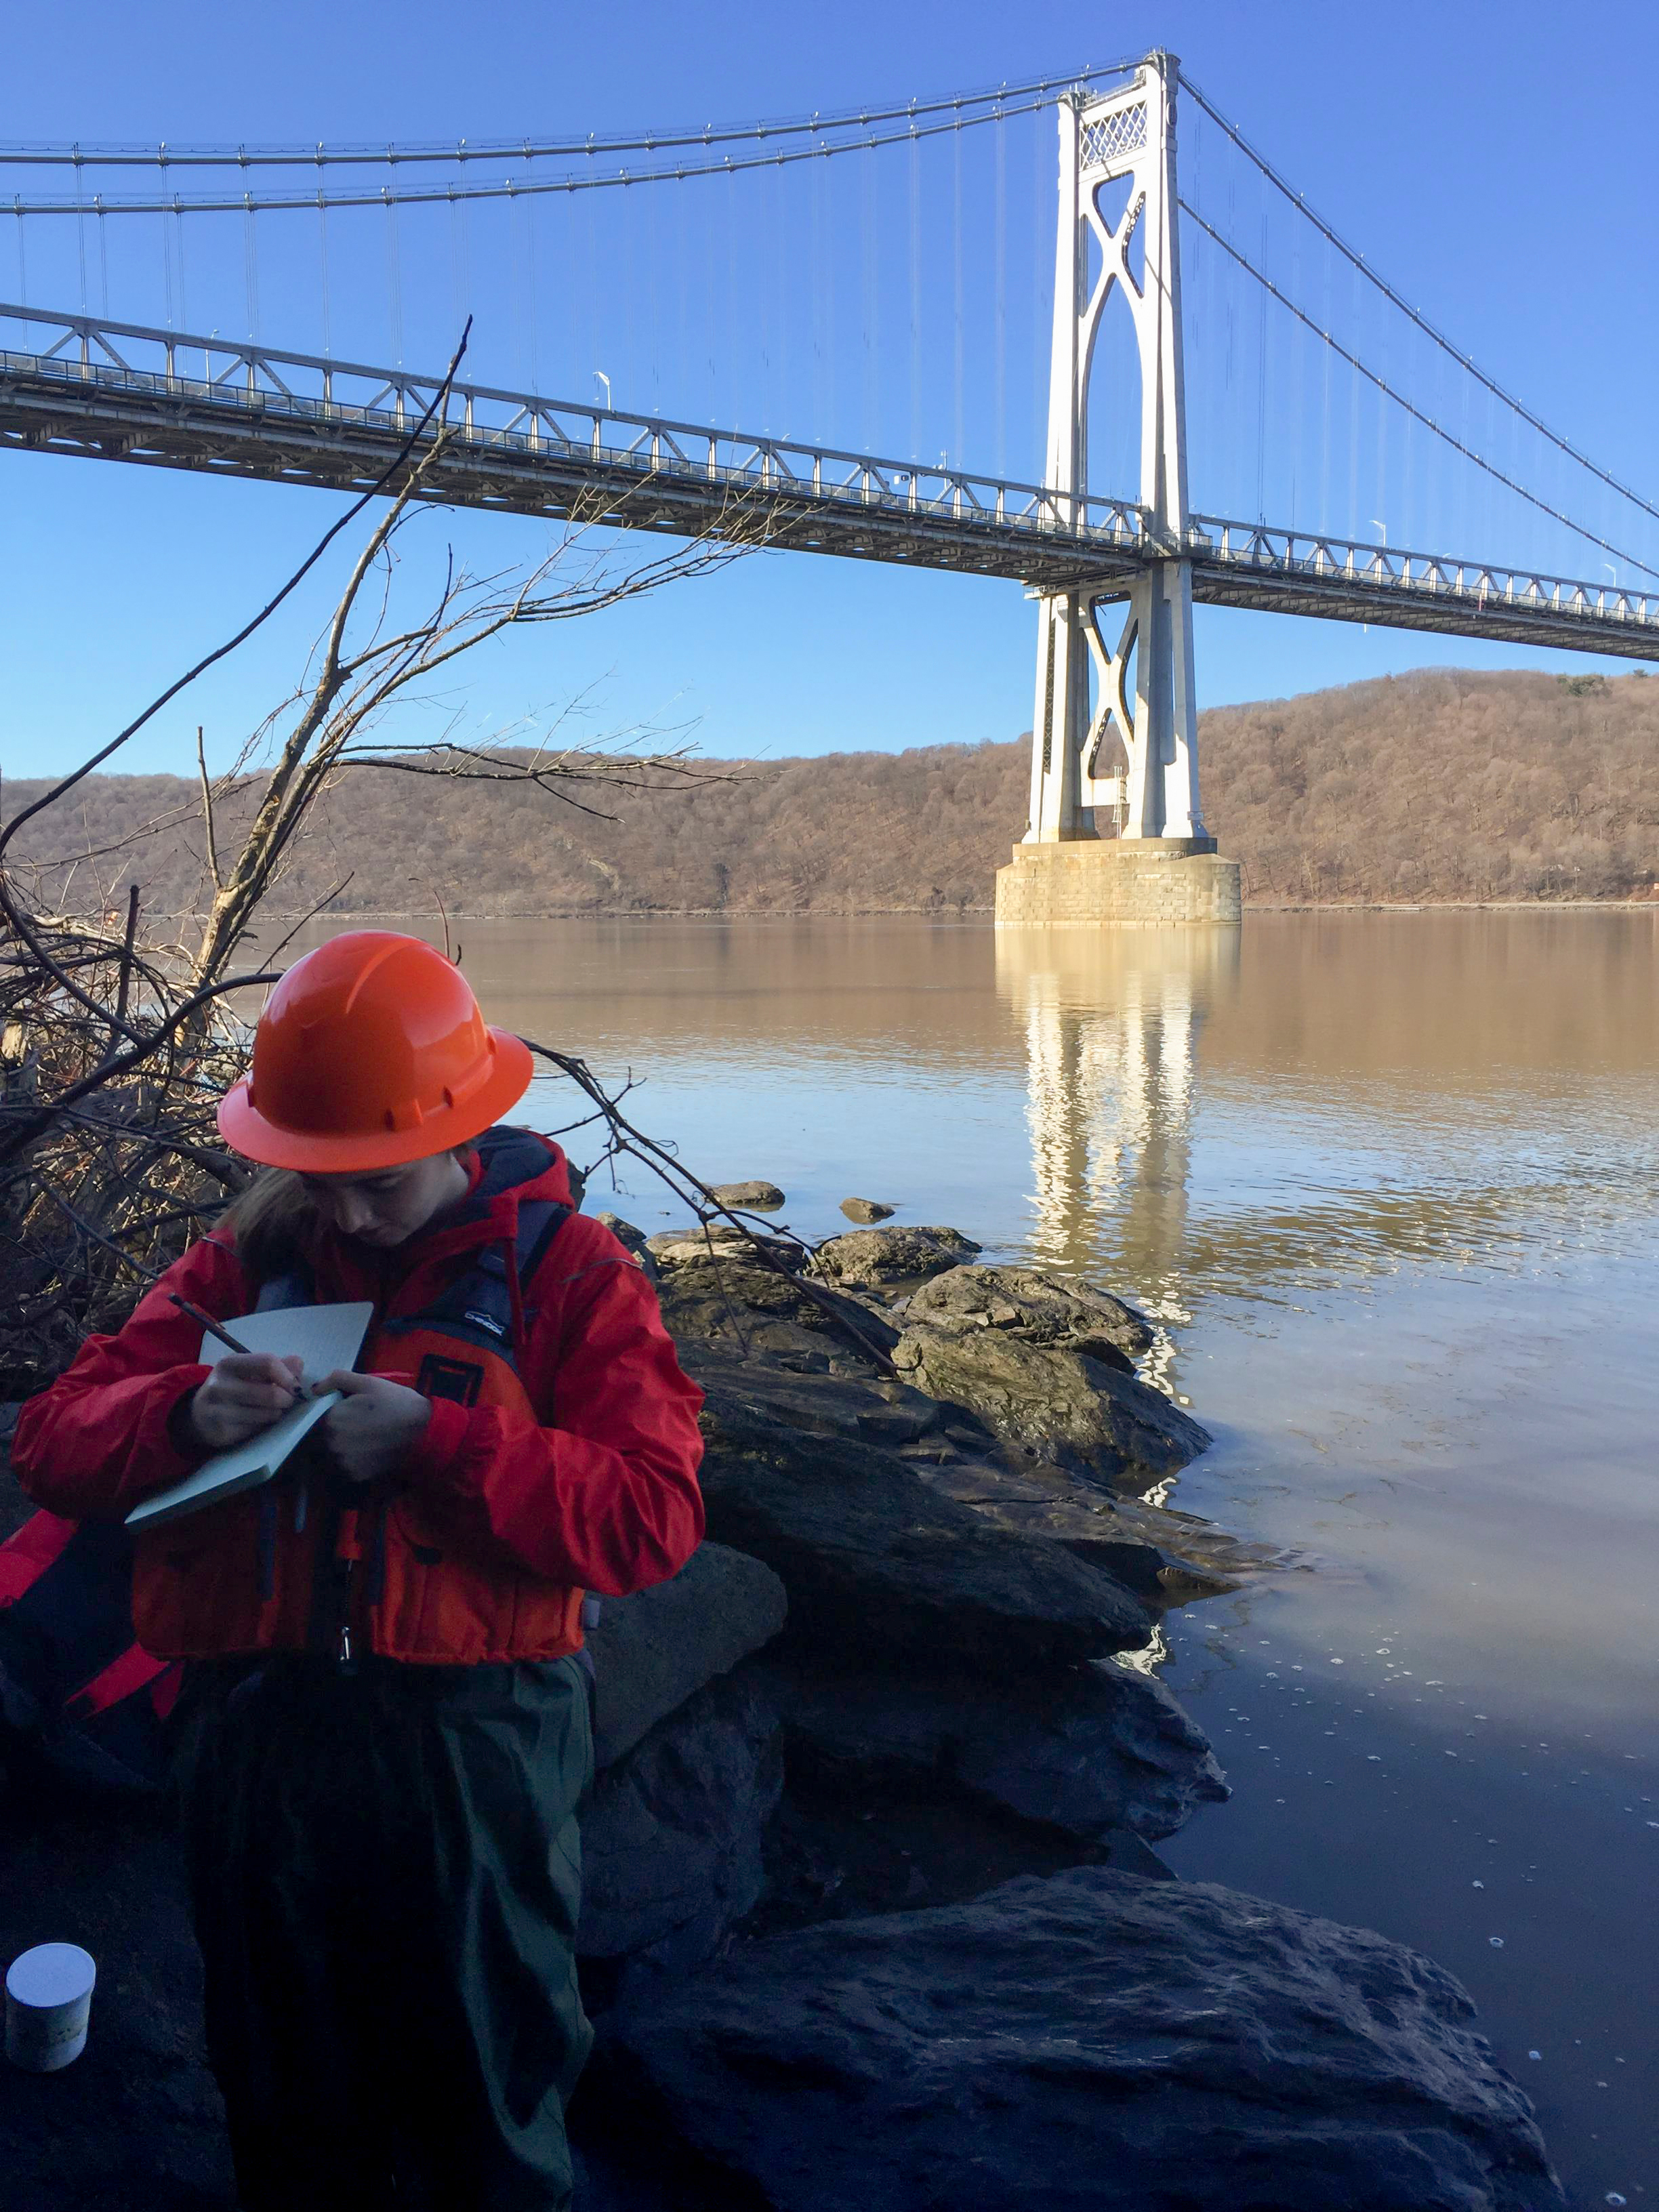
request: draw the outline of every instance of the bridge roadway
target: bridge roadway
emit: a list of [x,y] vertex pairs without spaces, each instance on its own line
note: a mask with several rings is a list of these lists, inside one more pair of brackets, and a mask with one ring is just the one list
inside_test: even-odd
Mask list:
[[[1194,517],[1183,546],[1157,539],[1139,505],[1094,496],[1073,500],[1040,486],[840,452],[782,437],[744,435],[459,382],[447,404],[450,442],[424,498],[438,502],[683,534],[745,532],[775,547],[1010,578],[1035,589],[1120,592],[1151,561],[1185,553],[1198,602],[1659,659],[1659,596],[1216,518]],[[0,447],[120,460],[353,491],[376,481],[441,388],[432,377],[0,302]]]

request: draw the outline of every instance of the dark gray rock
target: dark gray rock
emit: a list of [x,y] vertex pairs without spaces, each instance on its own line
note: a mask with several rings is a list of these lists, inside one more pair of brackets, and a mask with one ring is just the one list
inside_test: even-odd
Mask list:
[[891,1357],[906,1377],[929,1395],[969,1409],[999,1437],[1042,1461],[1080,1475],[1136,1492],[1181,1469],[1212,1442],[1207,1431],[1165,1397],[1133,1376],[1071,1349],[1037,1346],[999,1328],[942,1322],[908,1326]]
[[849,1439],[804,1433],[782,1424],[750,1395],[711,1387],[702,1418],[708,1447],[701,1476],[712,1536],[763,1560],[783,1579],[791,1610],[785,1641],[819,1658],[839,1652],[925,1655],[933,1664],[963,1663],[992,1672],[1062,1668],[1148,1641],[1151,1622],[1138,1600],[1048,1539],[1017,1536],[990,1526],[970,1509],[933,1494],[908,1466],[888,1451]]
[[786,1194],[774,1183],[762,1178],[711,1187],[710,1194],[719,1205],[736,1209],[772,1212],[781,1208],[786,1203]]
[[982,1248],[952,1228],[934,1226],[909,1226],[859,1229],[825,1241],[817,1249],[815,1269],[832,1281],[848,1285],[886,1285],[933,1275],[971,1260]]
[[705,1254],[675,1263],[659,1295],[664,1322],[680,1346],[706,1346],[726,1358],[750,1358],[757,1355],[797,1371],[828,1373],[836,1364],[873,1376],[878,1372],[878,1355],[888,1353],[897,1340],[898,1331],[860,1303],[816,1281],[809,1288],[797,1278],[757,1262],[749,1254],[713,1258]]
[[840,1210],[848,1219],[862,1225],[872,1225],[891,1218],[896,1208],[890,1205],[859,1197],[849,1197],[840,1202]]
[[1428,1960],[1380,1937],[1221,1889],[1091,1868],[1009,1883],[965,1905],[829,1923],[767,1939],[675,1987],[625,2004],[606,2022],[600,2063],[605,2089],[671,2156],[702,2160],[726,2178],[731,2203],[780,2212],[1559,2212],[1565,2204],[1525,2096],[1495,2065],[1462,1989]]
[[[1226,1592],[1267,1570],[1291,1565],[1290,1555],[1272,1547],[1244,1541],[1194,1516],[1107,1493],[1051,1466],[1009,1452],[1010,1463],[969,1451],[975,1440],[964,1437],[962,1447],[940,1459],[915,1455],[911,1462],[931,1490],[967,1504],[999,1527],[1053,1537],[1154,1605],[1165,1607]],[[945,1427],[946,1442],[957,1432]]]
[[607,1768],[635,1747],[649,1729],[708,1682],[769,1642],[781,1629],[788,1609],[782,1583],[763,1563],[718,1544],[704,1543],[673,1578],[626,1598],[605,1600],[599,1621],[586,1639],[595,1668],[595,1762],[599,1769]]
[[1118,1298],[1091,1285],[1024,1267],[965,1264],[929,1279],[913,1293],[905,1311],[910,1322],[969,1321],[1012,1332],[1038,1345],[1065,1345],[1112,1364],[1128,1364],[1152,1347],[1154,1333],[1144,1316]]
[[584,1959],[628,1959],[678,1972],[711,1956],[732,1925],[754,1906],[763,1889],[763,1836],[783,1785],[778,1714],[759,1686],[738,1675],[713,1681],[648,1733],[629,1754],[599,1777],[581,1820],[584,1890],[577,1950]]
[[769,1236],[729,1223],[716,1221],[653,1234],[647,1241],[647,1249],[664,1268],[708,1264],[717,1259],[730,1259],[740,1264],[759,1264],[758,1254],[792,1270],[802,1268],[811,1255],[805,1247],[786,1237]]
[[706,1389],[719,1389],[731,1404],[743,1403],[753,1413],[796,1431],[849,1437],[891,1447],[906,1447],[933,1429],[941,1416],[938,1403],[904,1383],[873,1375],[868,1379],[816,1371],[804,1373],[752,1361],[739,1362],[696,1348],[687,1354],[688,1370]]
[[931,1778],[944,1789],[962,1790],[1086,1844],[1122,1826],[1152,1840],[1174,1834],[1202,1803],[1223,1802],[1230,1793],[1206,1737],[1160,1682],[1114,1662],[1100,1662],[1063,1686],[988,1685],[921,1673],[811,1676],[772,1664],[763,1675],[783,1714],[791,1755],[842,1776],[854,1796],[861,1776]]

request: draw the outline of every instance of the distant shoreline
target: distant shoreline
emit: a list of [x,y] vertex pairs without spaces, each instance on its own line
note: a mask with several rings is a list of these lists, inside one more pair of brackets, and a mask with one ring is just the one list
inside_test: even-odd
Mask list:
[[[448,909],[449,922],[543,922],[592,919],[659,922],[698,919],[727,921],[781,922],[912,918],[952,922],[992,920],[994,908],[989,905],[955,907],[872,907],[841,909],[823,907],[793,910],[699,908],[568,907],[496,914]],[[1245,912],[1257,914],[1400,914],[1477,912],[1659,912],[1659,896],[1629,899],[1544,899],[1395,902],[1346,902],[1245,901]],[[344,923],[417,922],[434,919],[431,909],[360,909],[334,915],[267,908],[271,920],[290,922],[307,918]]]

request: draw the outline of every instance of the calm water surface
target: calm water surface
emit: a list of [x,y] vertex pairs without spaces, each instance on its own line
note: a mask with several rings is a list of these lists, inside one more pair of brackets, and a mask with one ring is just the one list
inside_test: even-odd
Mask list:
[[[1499,2055],[1532,2094],[1575,2203],[1659,2200],[1654,1873],[1659,1867],[1659,1680],[1652,1596],[1659,1556],[1659,915],[1571,913],[1251,917],[1242,933],[996,939],[989,928],[908,921],[465,925],[465,964],[494,1018],[640,1079],[635,1117],[710,1181],[765,1175],[784,1185],[793,1226],[826,1234],[849,1193],[900,1203],[900,1219],[954,1224],[1002,1256],[1091,1276],[1140,1302],[1164,1327],[1164,1372],[1218,1439],[1172,1490],[1173,1502],[1304,1553],[1311,1570],[1172,1618],[1163,1673],[1213,1738],[1237,1793],[1164,1848],[1176,1869],[1383,1930],[1443,1961],[1470,1986]],[[679,1217],[636,1171],[624,1190],[591,1194],[652,1231]],[[552,1083],[536,1096],[544,1127],[574,1118]]]

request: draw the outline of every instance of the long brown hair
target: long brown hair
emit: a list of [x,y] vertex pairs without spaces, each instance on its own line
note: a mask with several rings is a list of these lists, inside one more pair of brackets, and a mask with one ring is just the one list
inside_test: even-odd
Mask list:
[[266,1281],[294,1265],[305,1253],[319,1227],[319,1217],[300,1176],[293,1170],[264,1167],[220,1216],[220,1225],[234,1232],[237,1254],[251,1278]]

